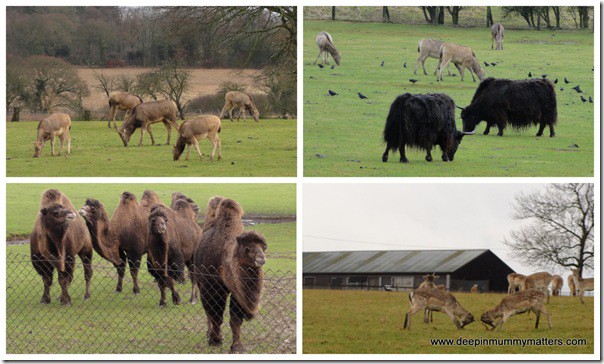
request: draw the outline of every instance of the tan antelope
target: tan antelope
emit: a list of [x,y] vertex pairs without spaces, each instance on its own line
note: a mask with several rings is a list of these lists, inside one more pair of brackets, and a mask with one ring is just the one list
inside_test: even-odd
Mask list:
[[529,311],[534,312],[537,316],[535,328],[538,328],[539,321],[541,313],[546,315],[550,329],[552,328],[550,315],[546,310],[544,306],[545,295],[542,291],[532,290],[523,290],[523,291],[506,296],[495,308],[485,311],[480,318],[483,323],[491,326],[493,330],[496,328],[500,331],[504,323],[512,316]]
[[[125,110],[124,121],[130,115],[135,107],[143,102],[142,98],[139,96],[125,92],[118,91],[114,91],[109,94],[109,98],[110,116],[113,120],[113,126],[117,131],[116,117],[118,110]],[[108,120],[108,127],[111,128],[111,120]]]
[[568,276],[567,277],[567,282],[569,287],[570,293],[572,296],[576,296],[576,289],[573,276],[572,274]]
[[200,150],[199,145],[199,140],[207,138],[211,142],[213,147],[210,159],[213,162],[216,149],[218,149],[218,160],[221,160],[221,142],[218,134],[221,130],[221,121],[217,116],[211,115],[203,115],[193,119],[187,120],[180,126],[179,136],[173,150],[173,158],[175,161],[179,159],[184,150],[185,146],[187,146],[187,151],[185,160],[189,160],[189,153],[192,144],[199,156],[200,160],[203,160],[203,155]]
[[464,79],[464,73],[466,68],[470,69],[473,80],[475,82],[474,74],[475,72],[481,82],[484,78],[485,72],[481,67],[474,53],[470,47],[465,46],[452,43],[445,43],[440,47],[439,68],[437,77],[437,81],[442,81],[442,73],[444,69],[452,61],[460,73],[462,82]]
[[223,117],[225,111],[229,110],[229,116],[231,121],[233,121],[233,117],[232,113],[234,108],[239,108],[239,114],[237,118],[238,122],[243,113],[244,122],[246,120],[245,111],[247,110],[257,123],[259,120],[259,112],[255,105],[254,101],[250,95],[246,93],[238,91],[230,91],[225,94],[225,104],[221,112],[220,117]]
[[500,23],[494,23],[491,27],[491,32],[492,42],[491,49],[493,49],[493,44],[495,41],[496,45],[496,50],[503,50],[504,26]]
[[547,298],[546,302],[549,304],[549,291],[548,287],[552,279],[552,275],[547,272],[539,272],[530,275],[526,277],[522,285],[522,291],[529,290],[537,290],[541,291],[545,294]]
[[61,113],[54,113],[39,122],[37,129],[37,138],[34,144],[35,153],[33,157],[36,158],[40,157],[42,149],[46,141],[50,140],[51,148],[51,156],[54,156],[54,146],[55,138],[59,136],[60,143],[60,147],[58,155],[60,156],[63,148],[64,141],[67,141],[67,155],[70,155],[70,148],[71,140],[70,136],[71,120],[68,114]]
[[[438,60],[440,57],[440,47],[445,43],[439,40],[433,39],[421,39],[418,43],[418,51],[420,54],[417,60],[415,65],[414,74],[417,74],[417,69],[420,61],[423,69],[424,75],[428,75],[425,68],[425,62],[427,58],[434,58]],[[450,65],[447,68],[448,75],[451,76],[450,69]],[[435,76],[438,70],[438,65],[434,72]]]
[[507,275],[508,285],[508,294],[511,294],[516,292],[516,291],[517,286],[520,290],[522,287],[522,283],[526,277],[526,276],[521,274],[515,273],[511,273]]
[[330,34],[324,31],[321,32],[319,32],[316,38],[316,42],[319,49],[319,53],[313,64],[317,64],[316,63],[320,56],[323,64],[329,64],[328,58],[330,54],[338,66],[340,63],[341,58],[339,52],[333,43],[333,40]]
[[552,295],[555,296],[560,296],[562,287],[563,287],[563,280],[561,276],[557,275],[553,275],[551,283],[552,285]]
[[423,310],[437,311],[446,313],[459,330],[474,321],[473,315],[462,306],[455,298],[452,294],[441,291],[435,288],[422,288],[411,292],[409,298],[411,302],[411,306],[405,317],[404,325],[404,329],[410,329],[410,320],[412,315]]
[[576,290],[581,302],[584,303],[583,299],[582,299],[585,291],[594,291],[594,278],[581,278],[579,274],[579,269],[571,269]]
[[145,130],[148,131],[153,145],[155,145],[155,143],[151,128],[151,124],[161,122],[163,123],[167,130],[167,140],[166,144],[169,145],[171,136],[171,126],[178,130],[179,126],[177,122],[177,114],[178,110],[176,104],[170,100],[162,100],[158,101],[151,101],[142,103],[135,107],[131,114],[124,122],[118,132],[119,135],[123,142],[124,146],[128,146],[130,138],[137,128],[141,127],[141,137],[138,145],[143,146],[143,138]]

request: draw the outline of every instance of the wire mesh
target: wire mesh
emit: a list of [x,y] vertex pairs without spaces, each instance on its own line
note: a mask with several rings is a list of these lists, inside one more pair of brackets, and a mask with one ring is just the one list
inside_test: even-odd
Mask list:
[[[114,291],[117,285],[117,269],[107,261],[96,259],[93,263],[93,276],[91,282],[91,298],[84,301],[85,285],[83,265],[77,257],[72,282],[68,290],[72,302],[70,306],[62,306],[59,301],[61,291],[55,271],[51,292],[51,302],[47,304],[40,303],[44,287],[42,279],[34,269],[29,256],[8,254],[6,264],[7,283],[6,302],[6,349],[8,354],[115,354],[138,353],[150,354],[169,353],[201,353],[216,354],[229,352],[232,340],[228,303],[224,314],[222,346],[209,346],[206,334],[208,326],[204,309],[199,301],[195,305],[188,302],[193,287],[188,277],[184,284],[176,284],[175,288],[183,301],[177,305],[172,304],[170,289],[166,290],[167,303],[166,307],[159,307],[160,293],[157,284],[147,270],[146,262],[142,262],[138,276],[140,292],[137,296],[132,292],[133,284],[128,267],[124,276],[123,291],[119,293]],[[241,325],[241,340],[246,353],[267,354],[296,354],[296,281],[294,272],[264,270],[264,281],[258,315]]]

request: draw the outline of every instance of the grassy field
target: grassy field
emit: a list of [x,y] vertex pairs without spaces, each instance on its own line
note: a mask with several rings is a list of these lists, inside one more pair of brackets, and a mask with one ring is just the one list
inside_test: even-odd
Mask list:
[[[593,32],[572,30],[552,31],[511,30],[505,33],[504,51],[490,50],[490,32],[484,28],[457,28],[442,26],[316,21],[304,21],[304,176],[580,176],[585,177],[594,175],[594,103],[583,103],[572,87],[580,85],[583,97],[594,96],[594,37]],[[384,147],[381,139],[385,120],[392,102],[399,94],[442,92],[452,97],[459,106],[469,105],[477,86],[467,73],[464,83],[457,77],[444,76],[444,81],[437,83],[433,74],[437,59],[426,60],[427,77],[420,70],[417,76],[412,73],[418,55],[417,41],[428,36],[471,46],[480,62],[498,62],[496,66],[483,67],[488,77],[526,79],[530,71],[535,78],[547,73],[549,80],[557,79],[558,121],[555,138],[536,138],[537,126],[521,132],[507,128],[503,137],[496,137],[496,131],[487,136],[481,135],[486,123],[479,123],[476,136],[465,136],[452,163],[441,162],[439,148],[435,153],[434,163],[424,161],[425,151],[407,151],[408,165],[398,164],[398,155],[391,155],[388,163],[380,162]],[[320,68],[312,64],[318,52],[315,42],[316,33],[324,30],[329,31],[342,56],[341,66]],[[457,127],[461,129],[460,111],[456,109]],[[360,100],[356,92],[362,92],[368,99]],[[338,96],[329,96],[328,89],[337,92]],[[419,80],[414,85],[408,80],[412,78]],[[565,76],[571,81],[568,85],[563,82]]]
[[[56,281],[51,290],[52,303],[46,305],[38,304],[43,288],[42,282],[29,261],[29,245],[7,246],[6,339],[7,354],[74,353],[227,353],[231,340],[227,312],[223,328],[225,336],[223,345],[215,348],[207,345],[205,335],[207,329],[205,315],[200,303],[193,305],[185,303],[191,295],[191,282],[176,286],[184,304],[176,306],[171,304],[168,292],[169,307],[158,308],[159,293],[156,285],[143,264],[139,276],[141,295],[132,295],[132,281],[127,271],[124,281],[124,292],[117,295],[114,291],[117,276],[114,268],[95,254],[93,261],[94,274],[91,286],[92,298],[87,301],[83,301],[84,285],[83,271],[78,258],[73,282],[69,290],[72,300],[72,307],[61,307],[58,301],[60,288]],[[295,223],[260,224],[250,228],[261,232],[266,238],[268,243],[264,290],[260,313],[255,319],[243,324],[242,339],[250,353],[295,353],[296,336]]]
[[140,199],[144,190],[150,189],[156,191],[163,203],[170,204],[172,192],[178,191],[184,193],[198,203],[204,213],[206,203],[211,197],[219,195],[234,199],[240,203],[244,210],[245,214],[244,218],[248,216],[275,217],[274,218],[295,216],[296,212],[295,184],[142,184],[136,183],[124,184],[20,184],[8,183],[7,188],[7,216],[6,225],[7,237],[30,233],[39,207],[40,196],[46,189],[55,188],[66,194],[77,208],[83,206],[87,198],[95,198],[103,202],[110,217],[117,204],[123,191],[132,192]]
[[[88,122],[73,121],[71,131],[72,143],[70,156],[50,157],[50,143],[46,143],[40,158],[32,158],[34,152],[32,143],[36,140],[37,123],[31,122],[7,123],[7,177],[33,176],[87,177],[92,176],[119,177],[124,176],[147,176],[160,177],[187,176],[204,177],[208,176],[251,177],[290,177],[296,175],[296,120],[262,120],[258,123],[251,121],[232,122],[224,119],[220,136],[222,143],[222,160],[210,162],[211,144],[208,139],[200,141],[200,148],[205,158],[201,162],[193,149],[189,161],[184,161],[184,154],[180,160],[175,162],[172,157],[172,147],[165,145],[167,136],[165,128],[161,125],[153,125],[154,138],[161,146],[151,146],[150,136],[146,135],[142,147],[137,147],[140,137],[140,128],[135,131],[128,147],[124,147],[120,137],[102,121]],[[175,144],[178,134],[173,129],[171,143]],[[58,140],[54,152],[58,152]]]
[[[492,354],[586,354],[594,352],[594,301],[591,297],[585,299],[585,304],[581,304],[577,297],[553,297],[546,308],[551,315],[553,328],[549,331],[546,320],[543,316],[538,329],[534,330],[535,316],[519,315],[511,317],[499,332],[487,331],[479,321],[481,313],[496,306],[504,296],[503,294],[488,294],[472,295],[468,293],[456,293],[456,299],[479,320],[459,331],[444,313],[433,313],[434,322],[424,325],[421,312],[411,317],[411,331],[403,330],[404,317],[410,306],[407,293],[393,292],[343,291],[331,290],[308,290],[303,291],[303,353],[308,354]],[[432,346],[429,339],[457,339],[461,337],[467,339],[540,339],[545,338],[554,339],[587,339],[587,345],[569,346],[498,346]]]

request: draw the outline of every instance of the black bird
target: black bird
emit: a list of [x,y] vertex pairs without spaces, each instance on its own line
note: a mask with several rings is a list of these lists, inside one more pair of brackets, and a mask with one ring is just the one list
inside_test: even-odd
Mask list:
[[404,68],[408,68],[407,67],[406,61],[403,66]]
[[564,80],[566,84],[570,83],[570,81],[568,81],[568,80],[565,76]]
[[591,96],[589,96],[588,101],[591,103],[593,103],[593,100]]
[[582,102],[587,102],[587,98],[586,100],[582,95],[580,98]]
[[529,79],[531,76],[532,78],[532,74],[530,71],[528,74]]
[[497,63],[493,62],[490,63],[493,67],[497,65]]
[[384,62],[382,59],[381,64],[380,66],[383,67],[384,66]]
[[335,65],[332,65],[331,68],[332,70],[335,69]]
[[542,78],[545,79],[547,76],[547,74],[542,74]]
[[338,95],[337,93],[331,90],[328,90],[329,95],[333,96]]
[[562,87],[561,86],[560,91],[564,91],[564,88]]
[[582,91],[579,86],[579,85],[576,86],[572,88],[578,93],[582,93]]
[[483,63],[484,63],[485,67],[488,67],[489,66],[489,62],[488,64],[485,60]]
[[358,95],[360,99],[367,99],[367,97],[362,94],[359,92],[358,91]]
[[319,68],[324,68],[324,66],[322,64],[318,64]]
[[417,82],[419,80],[413,79],[409,79],[409,81],[413,83],[413,84]]
[[558,79],[557,78],[554,80],[554,84],[557,84],[558,83]]

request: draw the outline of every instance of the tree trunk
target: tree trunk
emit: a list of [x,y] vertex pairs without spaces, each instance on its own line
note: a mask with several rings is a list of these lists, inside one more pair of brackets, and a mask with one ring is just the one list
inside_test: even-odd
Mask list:
[[440,6],[439,8],[438,6],[439,11],[438,16],[438,24],[444,24],[444,6]]
[[552,8],[554,13],[556,25],[555,26],[556,29],[560,29],[560,8],[559,6],[555,6],[553,7]]
[[448,12],[451,14],[452,20],[452,24],[454,25],[458,25],[459,16],[459,12],[461,9],[461,7],[459,6],[454,6],[452,7],[447,7]]
[[337,20],[336,19],[336,7],[334,6],[332,6],[331,19],[333,21]]
[[387,6],[385,6],[383,7],[383,11],[382,22],[385,23],[391,23],[391,21],[389,11]]
[[494,23],[492,15],[491,6],[487,6],[486,23],[487,28],[490,28]]
[[20,107],[14,107],[13,110],[13,114],[11,120],[11,122],[19,122],[20,120]]

